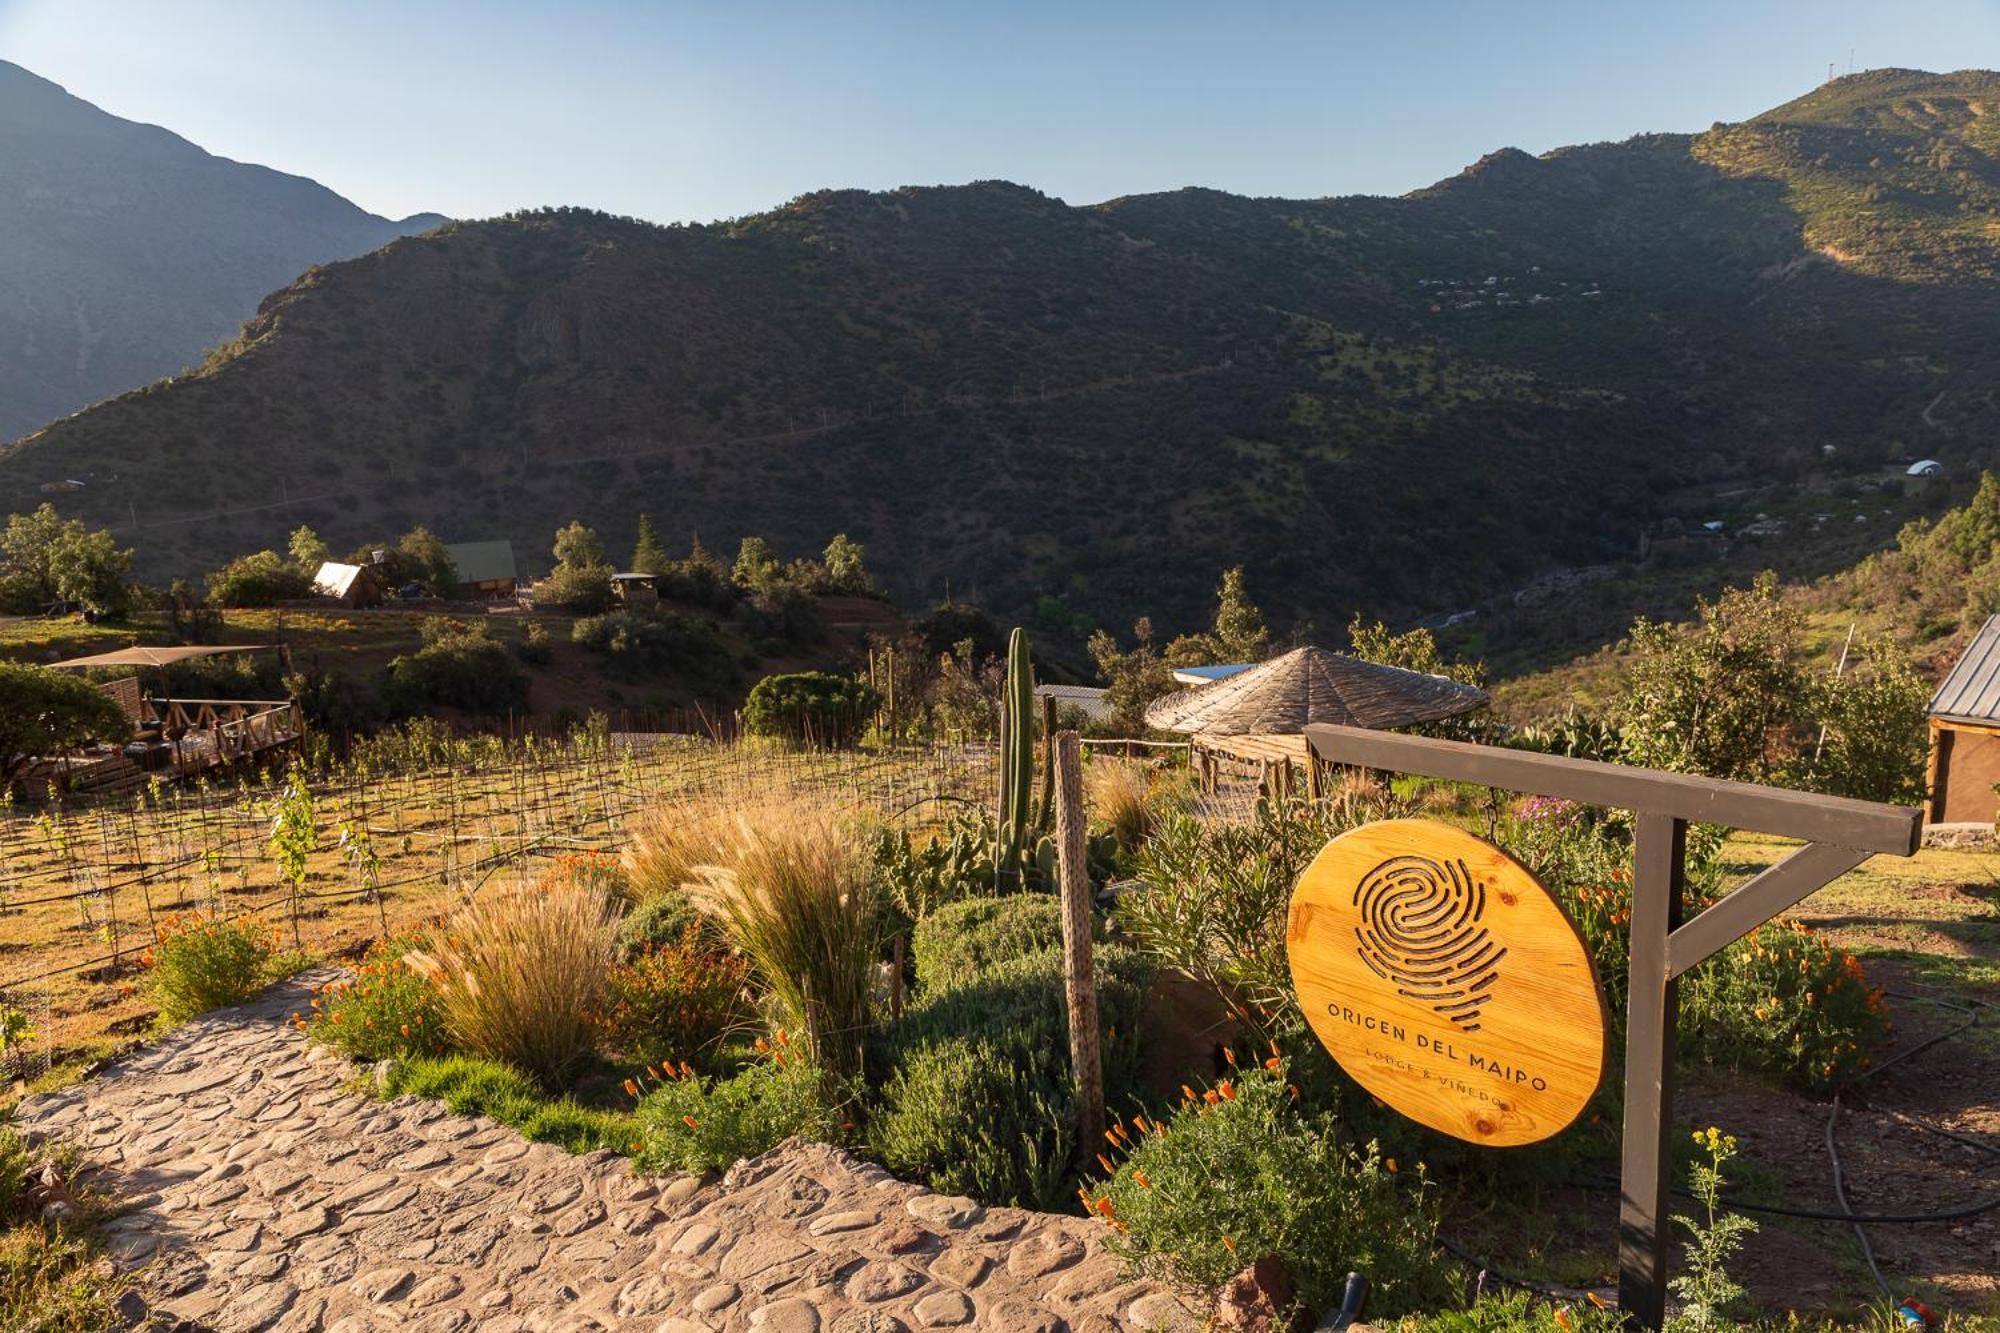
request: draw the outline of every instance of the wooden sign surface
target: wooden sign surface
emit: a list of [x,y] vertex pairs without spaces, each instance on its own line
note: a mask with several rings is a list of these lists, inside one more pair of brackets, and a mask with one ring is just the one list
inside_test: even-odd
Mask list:
[[1605,1007],[1588,952],[1565,912],[1534,875],[1500,849],[1453,826],[1426,820],[1388,820],[1358,827],[1330,841],[1301,877],[1291,900],[1286,941],[1294,985],[1312,1028],[1343,1068],[1379,1100],[1427,1126],[1479,1144],[1510,1147],[1551,1137],[1576,1119],[1598,1088],[1607,1060]]

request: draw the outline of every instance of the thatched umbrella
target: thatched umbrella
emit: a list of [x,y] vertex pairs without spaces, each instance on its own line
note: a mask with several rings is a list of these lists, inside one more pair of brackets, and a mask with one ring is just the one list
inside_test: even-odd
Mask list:
[[1489,701],[1485,691],[1447,678],[1375,663],[1315,647],[1302,647],[1221,680],[1184,689],[1158,699],[1146,709],[1145,720],[1152,727],[1177,732],[1219,736],[1264,736],[1299,735],[1309,723],[1326,723],[1385,729],[1441,720],[1474,710]]

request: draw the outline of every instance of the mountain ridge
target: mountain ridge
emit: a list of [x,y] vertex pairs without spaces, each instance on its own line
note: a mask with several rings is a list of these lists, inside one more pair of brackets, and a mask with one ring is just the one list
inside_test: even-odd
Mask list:
[[[977,588],[1000,609],[1115,623],[1139,610],[1197,619],[1221,564],[1243,563],[1288,623],[1447,608],[1560,563],[1623,558],[1692,484],[1809,471],[1825,454],[1888,459],[1917,439],[1949,441],[1970,462],[1993,421],[2000,306],[1982,278],[1991,257],[1958,215],[1984,207],[1981,193],[1954,195],[1953,242],[1909,273],[1893,230],[1872,234],[1849,262],[1820,254],[1814,229],[1853,225],[1867,172],[1757,152],[1793,128],[1769,121],[1747,141],[1735,126],[1527,154],[1509,149],[1403,198],[1255,199],[1197,188],[1073,206],[1014,183],[812,193],[746,219],[665,227],[583,210],[544,210],[446,227],[307,275],[267,298],[241,334],[192,375],[137,391],[19,441],[0,454],[0,499],[18,509],[56,472],[91,476],[63,505],[128,528],[149,573],[191,572],[310,521],[343,542],[424,521],[454,540],[504,534],[532,553],[569,517],[598,523],[616,550],[642,508],[663,528],[725,543],[753,531],[803,551],[847,529],[908,600]],[[1940,193],[1984,176],[1983,112],[1949,108],[1947,131],[1981,162],[1900,170]],[[229,507],[174,463],[205,459],[251,512],[200,517]],[[1827,106],[1853,112],[1860,93],[1845,88]]]
[[400,235],[431,229],[445,219],[425,213],[398,220],[377,217],[309,178],[212,154],[165,128],[115,117],[20,66],[0,60],[0,350],[0,437],[10,437],[201,360],[206,349],[229,336],[266,292],[293,279],[312,263],[353,257]]

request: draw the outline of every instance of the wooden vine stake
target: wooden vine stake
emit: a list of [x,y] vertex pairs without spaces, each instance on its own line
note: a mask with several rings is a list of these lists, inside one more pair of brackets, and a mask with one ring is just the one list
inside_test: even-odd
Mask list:
[[1057,733],[1053,752],[1056,829],[1062,913],[1065,984],[1069,1025],[1070,1051],[1078,1098],[1078,1161],[1089,1161],[1105,1131],[1105,1112],[1092,946],[1092,896],[1087,867],[1087,818],[1083,801],[1079,736],[1074,730]]

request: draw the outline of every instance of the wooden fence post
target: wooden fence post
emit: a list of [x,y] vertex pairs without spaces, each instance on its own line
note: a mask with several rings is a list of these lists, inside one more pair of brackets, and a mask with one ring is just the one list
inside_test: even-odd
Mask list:
[[1087,818],[1083,803],[1079,736],[1074,730],[1057,733],[1054,750],[1056,826],[1062,905],[1064,964],[1071,1058],[1078,1096],[1078,1162],[1089,1162],[1106,1128],[1092,945],[1092,896],[1087,867]]

